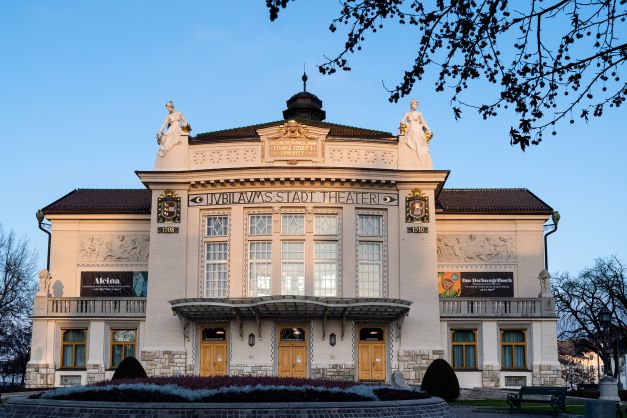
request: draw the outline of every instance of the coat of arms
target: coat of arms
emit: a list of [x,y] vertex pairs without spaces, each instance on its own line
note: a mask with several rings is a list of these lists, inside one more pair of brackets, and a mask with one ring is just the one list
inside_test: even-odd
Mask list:
[[157,223],[180,223],[180,213],[181,201],[180,197],[176,195],[173,191],[166,190],[159,196],[158,200],[158,204]]
[[429,223],[429,203],[428,196],[424,195],[420,190],[417,189],[412,191],[410,195],[406,197],[406,223]]

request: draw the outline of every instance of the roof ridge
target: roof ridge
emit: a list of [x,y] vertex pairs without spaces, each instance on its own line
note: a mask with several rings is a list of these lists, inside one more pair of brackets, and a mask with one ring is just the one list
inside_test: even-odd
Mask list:
[[150,189],[142,188],[77,188],[73,190],[76,191],[137,191],[148,190]]

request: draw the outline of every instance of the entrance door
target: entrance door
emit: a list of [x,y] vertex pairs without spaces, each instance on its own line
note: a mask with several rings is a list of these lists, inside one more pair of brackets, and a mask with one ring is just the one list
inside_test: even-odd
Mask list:
[[359,380],[364,380],[385,381],[386,377],[386,368],[387,360],[384,336],[384,330],[381,328],[372,328],[361,328],[359,332],[358,353],[358,362]]
[[278,371],[280,377],[294,377],[303,378],[307,377],[307,348],[305,334],[305,329],[301,327],[280,327],[279,333],[278,356]]
[[226,327],[217,327],[215,328],[203,328],[201,333],[200,356],[200,376],[215,376],[227,374],[227,365],[226,358],[227,352]]

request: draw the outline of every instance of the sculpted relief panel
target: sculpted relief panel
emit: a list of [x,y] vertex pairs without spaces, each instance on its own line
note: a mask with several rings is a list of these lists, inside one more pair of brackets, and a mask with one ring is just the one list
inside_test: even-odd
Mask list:
[[147,263],[149,254],[149,234],[117,234],[115,235],[96,234],[92,235],[81,236],[79,244],[79,262],[126,262]]
[[466,263],[515,263],[517,260],[515,239],[513,235],[479,234],[449,234],[437,236],[437,247],[438,263],[457,263],[461,262]]

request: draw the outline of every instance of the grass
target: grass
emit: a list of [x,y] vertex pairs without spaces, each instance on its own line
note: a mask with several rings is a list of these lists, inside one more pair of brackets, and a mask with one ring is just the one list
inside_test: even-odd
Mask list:
[[[509,406],[505,400],[458,400],[451,403],[451,405],[468,406],[474,406],[485,409],[504,410],[509,411]],[[542,403],[525,402],[522,406],[522,411],[545,412],[553,412],[554,410],[550,405]],[[566,413],[584,415],[584,404],[570,404],[566,403]]]

